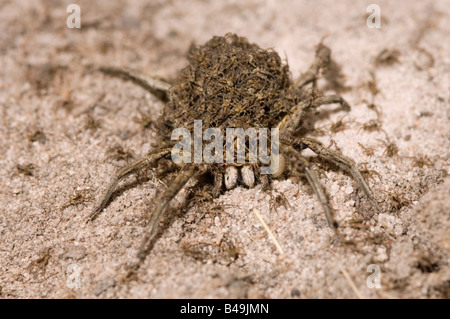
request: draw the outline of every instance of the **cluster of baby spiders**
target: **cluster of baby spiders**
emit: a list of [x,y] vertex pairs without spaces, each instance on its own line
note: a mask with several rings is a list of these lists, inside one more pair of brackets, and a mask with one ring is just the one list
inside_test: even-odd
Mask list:
[[[213,180],[210,192],[212,198],[218,197],[223,191],[231,189],[240,184],[250,189],[259,183],[267,187],[271,179],[284,177],[287,171],[302,172],[310,184],[322,207],[329,225],[334,228],[338,226],[332,216],[325,192],[309,162],[300,152],[306,148],[310,149],[322,159],[332,162],[351,175],[375,208],[379,208],[366,182],[353,160],[332,149],[325,147],[319,141],[299,135],[304,113],[325,104],[339,103],[345,110],[351,109],[344,99],[338,95],[323,95],[316,87],[316,82],[321,71],[331,63],[330,49],[321,43],[317,47],[314,61],[310,68],[292,83],[289,76],[288,64],[283,64],[277,53],[271,50],[264,50],[243,38],[233,34],[228,34],[223,37],[214,37],[204,45],[194,48],[188,57],[189,65],[181,71],[178,79],[173,84],[144,74],[135,70],[107,67],[100,68],[104,73],[125,78],[134,82],[166,102],[158,130],[160,148],[150,152],[144,157],[120,169],[113,177],[99,204],[89,216],[89,220],[94,220],[106,205],[119,182],[130,175],[149,168],[156,168],[161,160],[169,159],[174,142],[170,138],[170,133],[174,128],[183,127],[193,131],[193,120],[200,119],[209,127],[224,129],[228,127],[243,127],[278,128],[280,136],[280,150],[278,170],[273,175],[263,175],[259,173],[260,164],[197,164],[173,165],[177,174],[167,188],[157,198],[156,205],[138,252],[138,257],[142,261],[148,252],[160,221],[171,201],[190,180],[196,177],[198,181]],[[209,179],[199,178],[207,174]],[[306,88],[311,83],[313,88]]]

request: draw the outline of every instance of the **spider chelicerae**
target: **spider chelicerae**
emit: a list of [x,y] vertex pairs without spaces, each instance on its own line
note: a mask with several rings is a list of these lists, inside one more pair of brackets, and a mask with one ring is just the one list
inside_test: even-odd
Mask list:
[[160,221],[171,201],[191,179],[197,179],[198,183],[205,183],[204,188],[197,188],[215,198],[225,191],[240,185],[251,188],[259,183],[263,185],[263,189],[270,187],[270,179],[282,178],[289,174],[301,173],[305,175],[322,207],[329,225],[335,229],[338,225],[333,219],[324,189],[310,163],[300,152],[307,148],[311,150],[321,159],[332,162],[351,175],[376,209],[380,210],[366,182],[353,160],[336,151],[322,145],[322,143],[301,133],[302,123],[304,113],[325,104],[339,103],[345,110],[351,109],[346,101],[338,95],[325,95],[317,89],[316,82],[321,72],[331,64],[330,49],[321,43],[316,48],[315,59],[311,67],[295,81],[290,80],[288,65],[282,62],[278,54],[272,50],[264,50],[255,44],[249,43],[247,39],[233,34],[227,34],[222,37],[215,36],[205,44],[192,49],[188,57],[189,65],[181,71],[177,80],[172,83],[143,74],[135,70],[109,67],[102,67],[100,71],[130,80],[143,87],[166,103],[157,127],[158,133],[158,147],[142,158],[120,169],[113,177],[99,204],[89,216],[89,220],[94,220],[106,205],[119,182],[129,175],[145,169],[158,167],[161,161],[169,161],[172,149],[176,142],[171,139],[171,132],[176,128],[185,128],[192,132],[195,120],[201,119],[205,127],[224,129],[235,127],[246,129],[250,127],[263,128],[279,128],[279,146],[278,169],[270,175],[260,174],[261,163],[227,164],[188,163],[183,165],[171,163],[175,175],[168,187],[157,196],[155,210],[152,215],[138,253],[139,260],[143,260],[148,252]]

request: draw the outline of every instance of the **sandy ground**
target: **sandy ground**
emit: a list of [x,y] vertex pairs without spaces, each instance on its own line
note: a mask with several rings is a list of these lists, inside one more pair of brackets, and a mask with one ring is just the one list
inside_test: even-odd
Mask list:
[[[448,298],[450,294],[450,187],[449,170],[450,32],[448,1],[379,1],[382,17],[381,29],[368,29],[366,8],[372,1],[185,1],[77,1],[82,11],[82,29],[66,28],[66,7],[71,1],[0,1],[0,193],[0,298],[340,298]],[[133,262],[146,225],[156,204],[151,199],[166,186],[160,181],[142,176],[128,178],[96,222],[84,223],[114,171],[149,151],[156,137],[151,125],[164,105],[140,87],[93,71],[92,65],[128,66],[172,80],[186,63],[185,55],[192,43],[199,43],[233,31],[266,48],[273,48],[287,59],[294,79],[313,61],[314,47],[324,37],[337,64],[341,66],[340,92],[352,106],[352,112],[336,111],[336,105],[322,107],[313,117],[311,131],[317,138],[355,160],[364,171],[383,212],[374,211],[347,173],[313,159],[326,189],[344,240],[337,241],[327,224],[321,208],[306,180],[283,180],[274,182],[272,191],[238,188],[226,193],[209,206],[190,208],[184,215],[182,195],[173,204],[156,244],[135,276],[125,277]],[[251,209],[257,208],[285,252],[281,256]],[[369,264],[379,268],[381,288],[370,288],[367,282]],[[288,202],[276,202],[277,194]],[[321,81],[320,85],[326,89],[329,82]]]

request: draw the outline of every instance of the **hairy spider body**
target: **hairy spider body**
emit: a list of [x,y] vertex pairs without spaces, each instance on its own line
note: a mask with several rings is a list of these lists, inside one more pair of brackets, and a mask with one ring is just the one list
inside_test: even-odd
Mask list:
[[[250,188],[261,182],[265,187],[269,185],[270,179],[282,176],[289,163],[293,170],[301,171],[306,177],[322,206],[330,227],[337,227],[332,217],[325,193],[314,171],[306,158],[301,155],[302,149],[309,148],[320,157],[334,163],[350,173],[375,207],[378,208],[366,182],[353,161],[334,150],[328,149],[314,139],[298,136],[294,133],[300,124],[304,112],[324,104],[339,103],[348,111],[349,105],[338,95],[323,95],[315,87],[315,83],[320,70],[330,64],[330,50],[322,44],[317,45],[315,62],[294,84],[290,81],[288,65],[283,64],[278,54],[271,50],[264,50],[255,44],[251,44],[246,39],[233,34],[228,34],[223,37],[214,37],[204,45],[194,48],[188,56],[189,65],[181,71],[179,78],[172,85],[165,81],[144,75],[134,70],[111,68],[100,68],[103,72],[124,77],[143,87],[166,102],[158,128],[158,149],[149,153],[143,158],[123,168],[116,173],[100,203],[90,216],[90,220],[94,219],[105,206],[118,183],[127,176],[145,168],[155,167],[162,158],[169,158],[176,141],[171,140],[171,132],[176,128],[184,128],[193,133],[194,121],[201,119],[204,127],[218,128],[222,131],[228,128],[278,128],[280,135],[280,153],[278,170],[271,175],[261,175],[259,171],[260,163],[228,164],[219,164],[193,163],[177,166],[178,173],[169,186],[157,199],[157,207],[151,218],[138,254],[141,260],[144,259],[161,218],[171,201],[190,179],[205,174],[214,176],[214,184],[211,191],[212,197],[218,197],[222,191],[231,189],[240,184]],[[313,82],[314,88],[310,89],[304,87]]]

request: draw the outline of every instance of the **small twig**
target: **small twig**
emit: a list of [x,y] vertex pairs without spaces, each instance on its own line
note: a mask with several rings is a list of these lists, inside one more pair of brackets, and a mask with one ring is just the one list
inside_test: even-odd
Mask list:
[[358,289],[354,283],[352,279],[346,270],[342,267],[340,267],[340,270],[343,274],[346,279],[350,285],[352,289],[356,295],[359,299],[363,299],[363,297]]
[[252,212],[254,213],[263,226],[274,243],[280,254],[284,254],[284,252],[273,234],[267,225],[264,221],[256,208],[253,208]]
[[250,239],[250,240],[256,244],[257,245],[258,245],[256,241],[253,237],[248,234],[246,234]]

